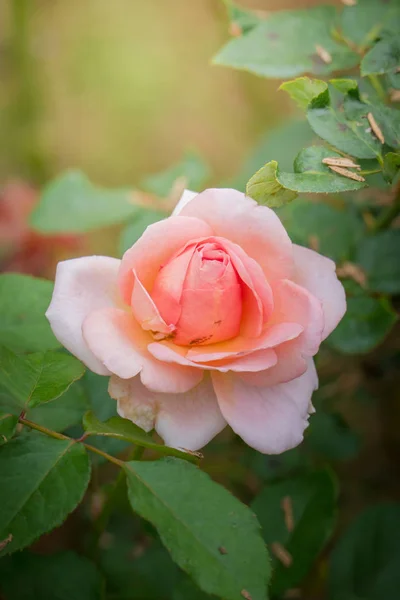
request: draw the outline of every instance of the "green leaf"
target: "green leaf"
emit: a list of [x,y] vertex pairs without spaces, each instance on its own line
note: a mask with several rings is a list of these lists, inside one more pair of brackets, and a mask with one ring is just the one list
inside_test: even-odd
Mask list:
[[12,414],[4,413],[0,412],[0,446],[8,442],[13,436],[15,432],[18,421],[18,417]]
[[331,89],[314,98],[307,112],[307,119],[314,132],[334,147],[352,156],[363,159],[376,158],[381,156],[382,145],[370,129],[366,116],[368,112],[374,112],[370,106],[356,100],[353,96],[340,94],[337,90],[334,95]]
[[246,194],[255,200],[260,204],[270,207],[278,207],[294,200],[297,196],[297,192],[286,189],[278,180],[278,163],[273,160],[266,164],[249,179],[246,188]]
[[1,316],[0,333],[0,343],[17,352],[31,352],[48,350],[58,348],[60,344],[55,337],[45,316],[46,311],[50,303],[53,290],[53,283],[46,280],[18,274],[1,274],[0,279],[0,312]]
[[344,104],[345,115],[355,123],[363,123],[369,125],[367,118],[368,113],[372,113],[374,118],[384,135],[385,143],[394,148],[400,148],[400,111],[389,107],[377,102],[372,105],[365,104],[350,98]]
[[174,561],[195,580],[204,591],[229,600],[243,600],[245,590],[253,600],[267,600],[267,585],[270,574],[267,552],[258,530],[258,524],[252,513],[226,490],[211,480],[206,474],[190,463],[172,458],[151,462],[131,462],[124,465],[127,477],[129,499],[133,509],[156,527],[163,543],[168,549]]
[[364,223],[360,217],[355,211],[353,205],[343,203],[333,206],[324,202],[314,202],[304,198],[299,198],[296,202],[276,210],[293,242],[305,246],[316,245],[319,252],[335,261],[340,262],[351,259],[356,246],[364,234],[365,228]]
[[149,225],[150,225],[167,217],[166,213],[161,212],[148,209],[140,208],[140,209],[135,217],[123,230],[120,237],[119,244],[120,254],[123,255],[125,251],[132,247],[132,246],[141,236]]
[[33,540],[61,524],[81,500],[89,481],[90,473],[90,464],[84,446],[74,441],[53,439],[39,434],[30,434],[12,440],[0,448],[0,473],[1,489],[8,492],[2,495],[2,509],[0,513],[0,541],[12,535],[11,540],[0,554],[10,553],[29,545]]
[[71,385],[69,389],[55,402],[49,402],[28,410],[27,415],[28,419],[38,424],[58,432],[65,431],[67,428],[81,423],[84,414],[90,407],[89,401],[84,392],[80,380]]
[[384,298],[378,299],[370,297],[364,293],[347,299],[347,311],[343,318],[337,327],[330,335],[328,339],[329,345],[340,352],[347,354],[361,354],[369,352],[383,341],[390,331],[397,319],[397,316],[390,304],[388,300]]
[[[261,76],[273,78],[286,78],[298,76],[304,73],[327,74],[337,70],[350,68],[358,64],[359,57],[345,46],[334,41],[331,35],[331,28],[336,16],[335,7],[321,6],[304,10],[282,11],[273,13],[265,20],[245,34],[228,42],[213,59],[214,63],[248,71]],[[317,53],[318,46],[323,47],[331,56],[331,62],[324,62]]]
[[[336,482],[331,472],[327,470],[314,472],[300,477],[284,480],[278,483],[268,484],[255,499],[252,506],[260,521],[265,541],[269,544],[278,542],[288,551],[292,558],[292,564],[287,567],[274,558],[273,563],[272,593],[279,596],[287,589],[294,587],[306,576],[331,534],[334,526],[336,514],[335,502],[336,498]],[[285,521],[285,515],[281,505],[284,498],[289,498],[293,514],[293,530],[289,531]]]
[[84,414],[83,425],[85,432],[89,435],[95,435],[115,438],[121,440],[143,447],[152,449],[160,453],[185,459],[185,460],[196,463],[201,455],[194,453],[185,452],[163,445],[155,443],[151,436],[129,420],[116,416],[112,417],[105,422],[100,422],[92,411]]
[[102,600],[104,586],[101,575],[93,563],[83,556],[68,551],[49,555],[38,555],[27,552],[19,553],[3,558],[0,563],[0,588],[5,597],[19,600]]
[[400,65],[400,41],[396,35],[392,35],[384,38],[377,42],[367,53],[363,58],[361,62],[361,75],[365,76],[373,74],[382,74],[393,71]]
[[271,161],[254,174],[248,183],[246,189],[246,194],[254,199],[259,203],[274,208],[278,208],[292,201],[300,193],[334,193],[357,190],[363,188],[366,184],[335,173],[326,165],[322,161],[325,157],[340,158],[339,154],[321,146],[314,146],[301,150],[294,162],[294,173],[284,172],[280,170],[276,161]]
[[135,214],[136,208],[131,197],[133,191],[128,189],[110,190],[95,186],[81,171],[69,170],[48,184],[44,189],[39,203],[31,215],[31,224],[38,231],[49,234],[70,232],[77,233],[84,233],[98,228],[105,227],[121,223],[125,221]]
[[230,22],[237,25],[244,34],[249,31],[260,22],[260,18],[254,11],[246,10],[239,6],[229,0],[224,0],[224,3],[226,6]]
[[287,92],[300,108],[307,109],[311,101],[317,96],[328,89],[327,83],[321,80],[315,79],[311,79],[307,77],[301,77],[294,80],[285,82],[278,88]]
[[368,288],[374,291],[390,294],[400,293],[400,230],[393,229],[385,231],[372,236],[366,237],[358,247],[357,254],[357,261],[367,275]]
[[293,162],[296,156],[303,147],[309,145],[316,138],[307,121],[292,120],[288,120],[276,127],[267,131],[267,133],[263,135],[259,143],[251,153],[240,172],[229,185],[244,192],[247,182],[257,170],[259,170],[264,164],[273,160],[277,161],[281,170],[286,171],[290,171],[293,166]]
[[141,182],[140,187],[147,192],[152,193],[158,196],[165,197],[171,193],[175,184],[179,179],[182,192],[184,188],[199,192],[210,175],[210,169],[200,156],[193,152],[187,152],[181,161],[162,172],[147,177]]
[[400,530],[400,504],[381,504],[367,509],[354,521],[339,541],[332,554],[330,565],[329,582],[330,600],[357,598],[365,600],[391,600],[397,598],[400,585],[400,538],[398,534]]
[[385,32],[389,32],[398,33],[400,26],[400,7],[397,0],[358,0],[354,6],[345,6],[341,14],[340,23],[340,29],[345,38],[356,44],[362,48],[367,47]]
[[8,349],[0,347],[0,385],[8,391],[20,404],[22,408],[33,407],[55,399],[65,392],[72,383],[84,375],[85,368],[82,363],[75,358],[67,354],[51,351],[26,355],[16,355]]
[[335,78],[329,80],[329,83],[340,92],[343,94],[350,94],[354,95],[358,98],[359,97],[358,84],[356,80],[348,78]]
[[388,152],[384,157],[383,171],[384,175],[388,182],[393,182],[396,178],[399,173],[400,169],[400,153]]
[[332,413],[324,412],[320,406],[317,411],[310,421],[310,426],[307,430],[305,439],[307,446],[310,447],[314,454],[320,455],[330,460],[347,460],[353,458],[358,452],[360,448],[360,442],[359,438],[348,426],[339,413]]

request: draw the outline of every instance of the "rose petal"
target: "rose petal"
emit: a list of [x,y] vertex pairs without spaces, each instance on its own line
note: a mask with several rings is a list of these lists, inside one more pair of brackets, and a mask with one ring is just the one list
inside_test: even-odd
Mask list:
[[132,311],[134,316],[144,330],[158,332],[165,335],[171,334],[176,328],[172,325],[168,325],[161,316],[159,310],[150,296],[139,280],[135,271],[133,269],[133,286],[131,302]]
[[223,416],[232,428],[248,445],[265,454],[279,454],[296,446],[303,440],[303,433],[308,424],[307,418],[309,405],[312,393],[316,386],[315,368],[311,365],[305,374],[295,380],[272,387],[254,387],[247,384],[237,375],[231,374],[212,373],[213,384]]
[[266,275],[269,282],[281,278],[290,278],[293,271],[292,244],[284,228],[276,214],[270,209],[259,205],[254,201],[238,191],[230,189],[209,189],[194,197],[180,210],[179,217],[196,217],[209,224],[216,236],[224,237],[238,244],[249,256],[257,261]]
[[297,245],[293,245],[294,253],[295,268],[294,281],[309,291],[321,301],[323,309],[325,324],[322,336],[323,340],[334,330],[346,312],[346,300],[344,288],[336,275],[336,267],[333,261],[309,249]]
[[185,189],[182,195],[174,209],[172,215],[174,216],[179,214],[186,204],[191,201],[194,197],[198,195],[198,193]]
[[181,395],[150,392],[140,381],[138,377],[128,380],[121,380],[114,376],[110,378],[109,394],[118,401],[118,412],[123,417],[129,419],[148,432],[154,427],[167,445],[174,447],[195,451],[203,447],[225,427],[226,423],[220,411],[212,385],[208,377],[189,392]]
[[121,294],[126,304],[130,305],[133,283],[133,277],[132,270],[135,269],[138,277],[146,289],[150,292],[160,268],[167,263],[171,256],[189,241],[195,238],[200,238],[214,235],[211,227],[199,219],[179,216],[166,219],[150,225],[139,239],[124,255],[122,259],[118,279]]
[[120,261],[113,258],[98,256],[92,256],[63,261],[58,264],[53,295],[51,302],[46,314],[56,338],[73,354],[78,358],[94,372],[101,375],[110,375],[109,370],[96,357],[89,348],[82,336],[82,323],[90,313],[99,309],[116,305],[118,301],[117,277]]
[[299,377],[307,370],[307,363],[301,353],[302,347],[302,342],[298,338],[284,343],[274,349],[277,359],[277,364],[265,370],[258,370],[255,372],[245,372],[241,374],[242,379],[247,383],[251,385],[264,387],[271,386],[286,382]]
[[140,372],[142,383],[150,389],[157,392],[182,393],[187,391],[199,383],[202,377],[203,373],[197,369],[173,364],[165,364],[155,359],[147,350],[147,346],[151,338],[140,326],[131,314],[119,309],[109,308],[91,313],[86,319],[83,325],[84,338],[92,351],[108,370],[123,379],[127,379],[133,377]]

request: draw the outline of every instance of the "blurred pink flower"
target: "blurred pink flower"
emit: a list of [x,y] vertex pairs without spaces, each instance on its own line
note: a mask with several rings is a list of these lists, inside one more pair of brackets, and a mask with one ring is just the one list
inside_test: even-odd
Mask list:
[[126,252],[122,260],[95,256],[65,261],[58,265],[53,298],[46,315],[58,340],[94,372],[110,377],[109,392],[117,401],[120,415],[131,420],[147,431],[155,428],[167,444],[192,450],[201,448],[228,424],[249,445],[264,453],[279,453],[300,444],[312,410],[311,397],[318,383],[313,360],[322,340],[336,327],[346,309],[344,289],[336,276],[334,263],[316,252],[293,244],[276,214],[233,189],[211,189],[199,194],[185,192],[172,216],[149,227],[133,247]]

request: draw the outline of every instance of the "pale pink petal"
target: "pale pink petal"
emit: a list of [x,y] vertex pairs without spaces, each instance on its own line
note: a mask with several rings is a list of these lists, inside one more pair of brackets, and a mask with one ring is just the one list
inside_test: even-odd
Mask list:
[[89,369],[100,375],[110,375],[109,371],[105,366],[91,351],[82,336],[82,324],[86,317],[92,312],[102,308],[118,305],[118,295],[117,278],[120,261],[113,258],[98,256],[92,256],[63,261],[58,264],[52,300],[46,314],[56,338],[74,355],[87,365]]
[[302,355],[302,344],[298,337],[295,339],[277,346],[274,350],[277,357],[277,364],[265,370],[257,370],[257,372],[245,372],[241,374],[242,379],[250,385],[266,387],[275,385],[286,382],[299,377],[307,370],[307,363],[305,359]]
[[118,279],[121,294],[126,304],[130,305],[133,283],[132,269],[136,270],[137,275],[145,288],[150,292],[160,268],[183,246],[192,239],[206,237],[213,235],[213,231],[209,225],[199,219],[190,217],[173,216],[149,226],[138,241],[125,253],[122,259]]
[[148,432],[154,427],[166,444],[170,446],[195,451],[203,447],[225,427],[226,423],[220,411],[212,385],[208,378],[185,394],[170,394],[150,392],[140,381],[138,377],[128,380],[121,380],[114,376],[110,378],[109,394],[118,401],[118,412],[123,417],[129,419]]
[[140,372],[140,377],[144,385],[154,391],[163,391],[173,393],[184,393],[200,382],[203,373],[196,369],[174,364],[165,364],[158,361],[148,352],[147,347],[152,338],[140,326],[132,315],[120,309],[103,309],[88,316],[83,325],[84,338],[92,351],[101,362],[111,372],[123,379],[127,379],[133,377]]
[[259,263],[267,277],[268,281],[283,278],[290,278],[293,270],[292,244],[284,228],[276,214],[270,209],[259,205],[254,201],[238,191],[230,189],[209,189],[191,199],[182,209],[179,214],[179,218],[185,217],[196,217],[209,224],[214,231],[214,235],[224,237],[238,244],[248,255]]
[[212,378],[221,411],[228,424],[248,445],[265,454],[279,454],[296,446],[302,441],[304,431],[308,424],[308,408],[310,404],[312,392],[316,386],[315,368],[311,364],[309,370],[296,380],[271,387],[257,387],[246,384],[238,375],[212,372]]
[[346,300],[344,288],[338,279],[335,271],[336,267],[334,262],[312,250],[297,245],[293,245],[295,266],[294,281],[308,290],[319,299],[322,304],[324,314],[325,324],[322,339],[325,339],[336,327],[346,312]]
[[178,215],[184,207],[189,202],[196,196],[198,195],[198,193],[185,189],[182,195],[174,209],[172,215]]
[[274,308],[270,323],[277,323],[294,322],[300,324],[304,330],[301,336],[304,353],[311,356],[315,355],[319,348],[322,338],[322,334],[324,327],[324,317],[321,303],[317,298],[304,288],[288,280],[281,280],[273,284]]
[[244,353],[242,356],[229,357],[230,360],[217,360],[204,364],[193,362],[186,357],[182,348],[175,346],[171,343],[160,342],[160,343],[155,342],[148,345],[148,351],[157,359],[165,363],[172,363],[189,366],[200,369],[215,370],[223,372],[227,372],[231,370],[240,372],[245,371],[256,371],[270,368],[276,365],[277,359],[275,351],[271,349],[267,349],[249,354]]
[[135,270],[133,270],[133,279],[134,277],[131,303],[132,311],[134,316],[144,330],[156,332],[169,336],[175,329],[174,325],[167,324],[161,316],[157,307],[152,299],[138,278]]

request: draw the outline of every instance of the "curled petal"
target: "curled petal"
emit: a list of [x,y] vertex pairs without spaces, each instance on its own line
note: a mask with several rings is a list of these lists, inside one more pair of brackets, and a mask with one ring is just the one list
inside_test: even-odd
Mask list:
[[120,309],[109,308],[97,311],[88,316],[83,325],[84,337],[89,347],[101,363],[112,373],[123,379],[131,378],[139,373],[143,384],[153,391],[163,391],[171,393],[184,393],[199,383],[204,373],[195,369],[175,364],[166,364],[158,361],[146,350],[151,337],[141,328],[132,315]]
[[346,312],[346,301],[345,292],[343,286],[336,276],[336,267],[334,262],[312,250],[296,245],[293,246],[294,254],[295,268],[294,281],[312,293],[315,297],[319,299],[323,308],[325,324],[321,339],[325,339],[336,327]]
[[230,189],[209,189],[192,198],[179,212],[179,218],[186,217],[195,217],[209,224],[215,235],[227,238],[240,246],[251,258],[255,259],[262,268],[269,281],[291,277],[293,270],[292,244],[284,228],[276,214],[270,209],[259,205],[254,201],[238,191]]
[[193,239],[214,235],[211,227],[201,220],[196,218],[179,216],[166,219],[153,224],[148,227],[140,238],[124,255],[122,259],[118,279],[121,295],[126,304],[130,305],[133,285],[133,268],[145,288],[150,292],[160,268],[179,250],[188,242]]
[[279,454],[296,446],[302,441],[304,431],[308,424],[308,411],[312,393],[317,385],[315,370],[311,360],[308,370],[300,377],[290,382],[270,387],[257,387],[246,384],[238,375],[212,372],[212,378],[221,411],[228,424],[248,445],[265,454]]
[[156,332],[166,335],[170,335],[176,328],[172,325],[168,325],[161,316],[159,311],[153,300],[141,283],[134,269],[133,272],[133,286],[131,302],[132,311],[134,316],[144,330]]
[[53,295],[46,316],[57,339],[73,354],[88,366],[94,372],[101,375],[109,375],[110,371],[106,367],[89,348],[82,335],[82,325],[87,316],[98,309],[118,305],[118,297],[117,278],[120,261],[113,258],[98,256],[92,256],[63,261],[58,264]]
[[225,427],[226,423],[220,411],[212,384],[208,378],[188,392],[184,394],[153,393],[143,386],[139,378],[123,380],[114,376],[110,378],[109,391],[110,395],[118,401],[118,412],[123,417],[129,419],[147,431],[155,428],[166,444],[170,446],[195,451],[203,447]]
[[191,201],[194,197],[198,195],[198,193],[185,189],[182,195],[174,209],[172,215],[174,216],[179,214],[186,204]]

